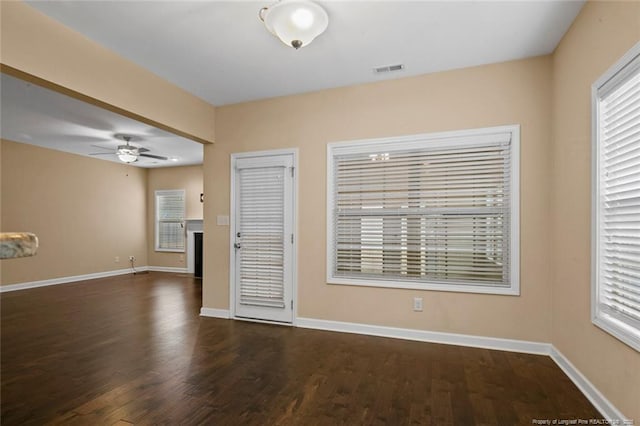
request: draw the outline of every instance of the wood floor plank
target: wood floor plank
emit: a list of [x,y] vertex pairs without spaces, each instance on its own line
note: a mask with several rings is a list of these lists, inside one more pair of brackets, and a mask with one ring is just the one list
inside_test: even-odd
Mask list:
[[209,425],[493,425],[532,424],[532,419],[589,419],[602,417],[549,357],[269,325],[199,317],[202,296],[200,282],[182,274],[150,273],[109,278],[6,293],[1,295],[1,425],[141,425],[152,424]]

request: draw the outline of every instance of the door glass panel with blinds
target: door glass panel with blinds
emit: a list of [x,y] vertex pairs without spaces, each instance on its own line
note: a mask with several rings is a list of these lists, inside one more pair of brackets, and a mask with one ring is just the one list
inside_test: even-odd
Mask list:
[[519,126],[504,127],[358,142],[330,144],[328,150],[328,283],[509,294],[518,294],[518,186]]
[[155,192],[156,222],[156,251],[161,251],[184,252],[185,246],[184,216],[185,214],[185,190],[160,190]]
[[594,323],[636,349],[640,352],[640,42],[593,86],[593,121],[594,125],[593,144],[593,236],[592,319]]
[[292,322],[292,297],[293,195],[293,154],[234,158],[234,170],[235,206],[233,230],[233,253],[235,257],[235,316],[269,321]]

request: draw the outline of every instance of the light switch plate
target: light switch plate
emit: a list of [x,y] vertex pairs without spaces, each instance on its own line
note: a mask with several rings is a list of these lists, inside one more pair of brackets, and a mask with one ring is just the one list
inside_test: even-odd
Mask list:
[[225,215],[218,215],[216,218],[216,224],[219,226],[229,226],[229,216]]

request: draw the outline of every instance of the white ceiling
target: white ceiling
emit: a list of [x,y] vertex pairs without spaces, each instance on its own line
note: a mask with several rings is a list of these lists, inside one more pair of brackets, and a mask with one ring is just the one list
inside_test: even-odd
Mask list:
[[[203,146],[199,143],[189,140],[61,94],[4,74],[2,74],[0,82],[1,86],[1,107],[0,126],[2,138],[114,162],[120,162],[114,152],[123,142],[114,138],[115,133],[135,135],[137,140],[131,144],[149,149],[148,153],[168,157],[170,160],[159,160],[151,158],[141,157],[131,165],[146,168],[202,164]],[[99,153],[107,155],[91,156],[90,153]]]
[[[266,31],[258,16],[258,10],[274,1],[60,1],[28,1],[29,4],[55,19],[216,106],[356,84],[518,59],[551,53],[583,5],[585,0],[573,1],[545,0],[523,1],[319,1],[329,15],[329,28],[311,44],[297,51],[286,46]],[[372,67],[403,63],[406,70],[384,76],[374,75]]]
[[[228,104],[403,77],[537,56],[552,52],[584,4],[584,0],[482,1],[317,1],[329,12],[328,30],[308,46],[297,51],[283,44],[268,32],[258,18],[258,11],[272,1],[135,1],[63,0],[27,1],[31,6],[195,95],[217,106]],[[142,167],[202,164],[202,146],[194,142],[2,74],[2,138],[84,155],[103,151],[98,146],[115,150],[121,142],[112,137],[117,133],[129,133],[142,137],[135,145],[150,149],[150,153],[179,159],[175,162],[142,158],[134,165]],[[402,63],[406,67],[402,71],[379,75],[373,73],[372,68]],[[100,155],[93,157],[118,162],[116,155]]]

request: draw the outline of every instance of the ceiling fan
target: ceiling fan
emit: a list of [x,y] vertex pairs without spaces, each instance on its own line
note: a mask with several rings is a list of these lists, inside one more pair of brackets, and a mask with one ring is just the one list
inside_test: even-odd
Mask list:
[[[132,163],[137,161],[139,157],[146,157],[161,160],[168,160],[168,158],[163,156],[148,153],[149,149],[132,145],[129,143],[133,140],[140,140],[134,136],[123,134],[115,134],[114,137],[119,140],[124,141],[125,145],[119,145],[115,152],[103,153],[92,153],[88,155],[117,155],[120,161],[127,163]],[[107,148],[96,145],[92,145],[101,149],[107,149],[113,152],[112,148]]]

